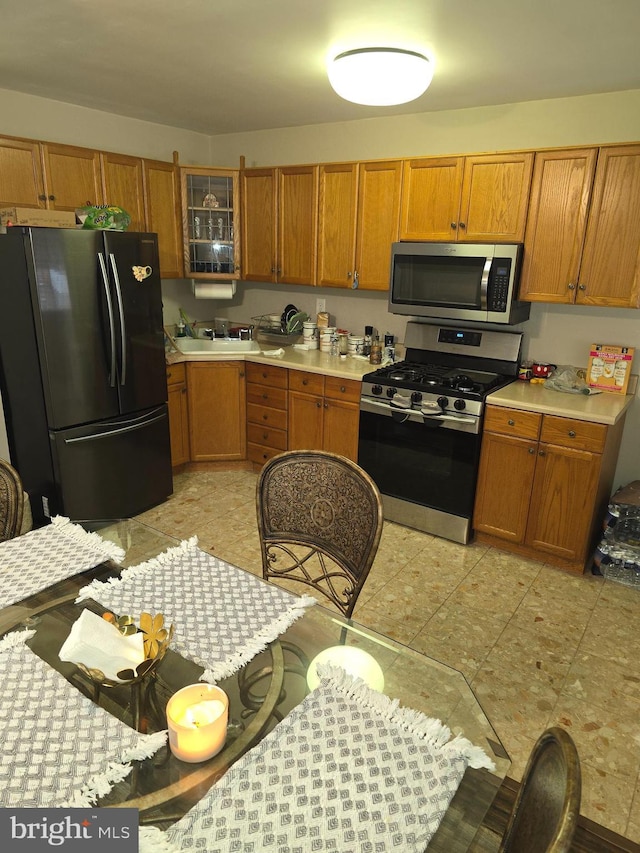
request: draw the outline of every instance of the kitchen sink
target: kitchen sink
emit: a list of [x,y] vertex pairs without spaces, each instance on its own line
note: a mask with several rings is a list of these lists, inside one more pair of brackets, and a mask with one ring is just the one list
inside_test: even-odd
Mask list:
[[185,354],[190,353],[214,354],[237,353],[255,353],[260,352],[260,346],[256,341],[250,340],[242,340],[234,338],[218,338],[213,340],[201,338],[188,338],[175,338],[176,345],[181,352]]

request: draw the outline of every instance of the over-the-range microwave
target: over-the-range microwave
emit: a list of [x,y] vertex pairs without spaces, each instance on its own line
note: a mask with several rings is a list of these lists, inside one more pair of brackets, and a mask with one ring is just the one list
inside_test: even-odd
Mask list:
[[392,313],[459,321],[473,321],[500,324],[516,324],[529,318],[530,305],[517,299],[523,244],[482,244],[460,243],[399,242],[392,245],[389,309]]

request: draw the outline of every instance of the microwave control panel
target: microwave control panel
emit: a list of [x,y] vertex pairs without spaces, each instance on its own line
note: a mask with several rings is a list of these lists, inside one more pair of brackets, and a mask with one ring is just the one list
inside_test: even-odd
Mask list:
[[509,259],[499,258],[494,258],[491,268],[488,297],[488,311],[506,311],[508,297],[511,262]]

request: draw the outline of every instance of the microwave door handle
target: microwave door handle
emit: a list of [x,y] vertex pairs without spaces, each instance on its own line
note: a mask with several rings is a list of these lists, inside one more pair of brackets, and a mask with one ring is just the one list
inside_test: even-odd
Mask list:
[[97,252],[105,294],[109,327],[109,338],[110,348],[109,359],[110,363],[109,368],[109,383],[111,387],[115,387],[116,367],[116,354],[115,331],[112,300],[110,290],[106,265],[104,256],[101,252]]
[[493,258],[487,258],[484,267],[481,279],[480,293],[481,309],[487,312],[488,308],[488,286]]

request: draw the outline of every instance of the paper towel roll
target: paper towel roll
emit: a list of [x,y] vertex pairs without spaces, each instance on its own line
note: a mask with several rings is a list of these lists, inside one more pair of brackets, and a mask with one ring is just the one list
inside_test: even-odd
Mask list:
[[236,289],[236,281],[226,282],[199,282],[193,281],[193,293],[196,298],[219,299],[230,299],[235,295]]

